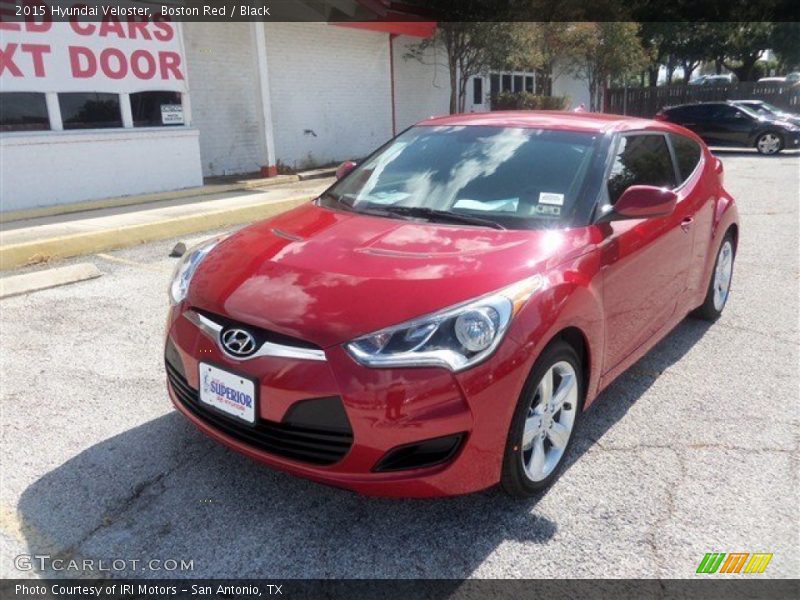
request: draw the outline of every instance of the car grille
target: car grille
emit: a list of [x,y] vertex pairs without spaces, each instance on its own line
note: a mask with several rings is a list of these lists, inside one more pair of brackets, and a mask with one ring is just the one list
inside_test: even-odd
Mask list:
[[[178,401],[194,416],[221,432],[251,447],[268,453],[298,461],[319,465],[331,465],[342,459],[352,446],[353,436],[348,422],[345,428],[334,429],[304,426],[295,419],[290,423],[280,423],[259,419],[254,426],[237,423],[208,409],[200,402],[198,391],[192,388],[182,374],[168,362],[165,362],[168,379]],[[344,413],[340,398],[333,397],[302,401],[299,405],[308,404],[313,408],[315,402],[323,411]],[[335,407],[331,410],[333,403],[339,403]]]

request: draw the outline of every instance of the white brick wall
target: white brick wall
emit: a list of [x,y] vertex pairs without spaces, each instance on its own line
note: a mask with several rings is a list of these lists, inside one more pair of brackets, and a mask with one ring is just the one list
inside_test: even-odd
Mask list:
[[198,132],[194,129],[166,127],[162,128],[13,133],[0,135],[0,210],[5,212],[120,196],[171,190],[201,185],[203,180],[199,169]]
[[360,30],[321,23],[269,23],[265,26],[276,158],[294,169],[336,162],[366,155],[391,137],[391,117],[388,34]]
[[266,152],[262,127],[261,109],[252,23],[214,23],[186,22],[183,26],[191,104],[192,124],[200,130],[200,146],[203,174],[207,176],[258,171],[266,162]]
[[406,58],[410,47],[420,41],[417,37],[400,36],[394,39],[396,122],[398,132],[415,123],[431,116],[447,114],[449,110],[450,87],[446,53],[442,47],[428,48],[421,62],[414,58]]

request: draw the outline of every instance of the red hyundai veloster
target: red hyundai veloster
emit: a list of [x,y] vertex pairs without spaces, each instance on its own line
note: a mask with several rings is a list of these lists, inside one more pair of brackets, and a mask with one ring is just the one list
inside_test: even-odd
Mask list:
[[610,382],[643,355],[690,312],[714,321],[727,303],[738,236],[738,217],[734,201],[722,186],[722,165],[692,132],[668,123],[606,115],[521,112],[499,112],[433,118],[406,130],[359,164],[344,163],[336,182],[316,200],[186,253],[173,278],[165,355],[170,394],[176,407],[204,433],[244,454],[296,475],[378,496],[429,496],[467,493],[500,483],[511,494],[527,497],[553,482],[569,451],[581,414]]

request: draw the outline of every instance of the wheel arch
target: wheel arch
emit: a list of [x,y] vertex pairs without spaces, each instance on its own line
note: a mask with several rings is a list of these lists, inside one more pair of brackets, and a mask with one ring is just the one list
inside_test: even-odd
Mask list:
[[738,224],[734,222],[730,224],[723,235],[723,239],[728,232],[731,232],[733,240],[734,251],[737,251],[738,247],[739,235],[739,231]]
[[773,134],[777,136],[780,140],[780,149],[785,148],[786,138],[783,131],[782,131],[773,127],[771,128],[767,128],[757,132],[754,136],[752,143],[752,147],[757,148],[758,141],[763,135],[768,134]]
[[545,346],[548,347],[557,341],[563,341],[572,347],[578,355],[581,361],[581,366],[582,370],[581,374],[584,390],[582,401],[582,408],[585,407],[592,375],[591,362],[593,355],[586,333],[577,326],[568,326],[561,329],[552,336]]

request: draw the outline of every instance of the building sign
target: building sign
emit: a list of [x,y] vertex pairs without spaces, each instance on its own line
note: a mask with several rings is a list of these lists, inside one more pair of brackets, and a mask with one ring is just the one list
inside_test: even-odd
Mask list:
[[[12,20],[17,3],[12,0],[0,0],[0,90],[34,92],[91,92],[132,93],[142,91],[187,91],[186,70],[180,24],[171,22],[166,17],[129,14],[123,17],[110,13],[97,17],[83,16],[79,10],[65,21],[54,21],[48,12],[26,16],[24,21]],[[58,2],[61,7],[84,7],[92,2]]]
[[181,104],[164,104],[160,105],[162,125],[180,125],[184,124],[183,108]]

